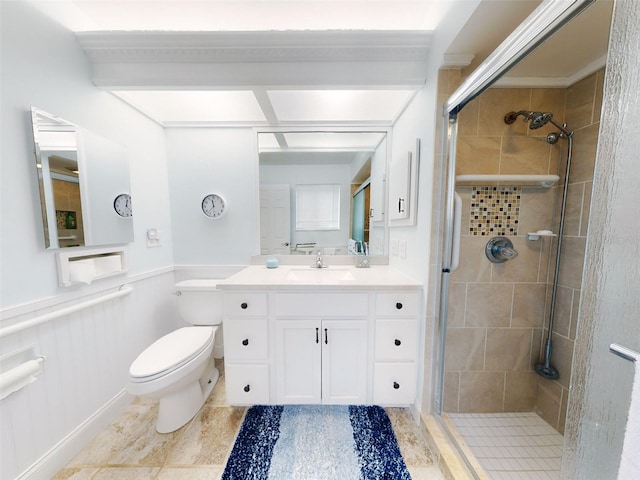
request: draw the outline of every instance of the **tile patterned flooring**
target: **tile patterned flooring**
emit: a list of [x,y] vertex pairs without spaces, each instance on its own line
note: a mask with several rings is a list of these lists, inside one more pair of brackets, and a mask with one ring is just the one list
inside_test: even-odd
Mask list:
[[[158,434],[155,430],[157,402],[137,399],[64,468],[52,480],[105,480],[109,479],[128,480],[212,480],[220,478],[247,408],[228,406],[225,401],[224,366],[219,363],[221,376],[213,392],[199,413],[186,425],[177,431],[169,434]],[[408,410],[400,408],[387,408],[402,454],[413,480],[440,480],[444,478],[438,467],[436,458],[431,452]]]
[[563,436],[535,413],[458,414],[448,413],[449,418],[466,444],[491,480],[558,480],[560,476],[560,468],[562,453]]

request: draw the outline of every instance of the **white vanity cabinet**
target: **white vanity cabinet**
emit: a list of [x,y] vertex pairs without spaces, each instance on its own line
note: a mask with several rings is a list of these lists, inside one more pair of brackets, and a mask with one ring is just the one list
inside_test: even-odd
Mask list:
[[368,327],[369,297],[367,293],[312,293],[277,293],[274,297],[275,339],[275,382],[276,404],[356,404],[367,403]]
[[421,297],[418,292],[398,292],[378,292],[375,301],[375,340],[373,394],[373,403],[384,405],[407,405],[415,401],[417,381],[418,329],[418,317]]
[[225,383],[228,404],[237,405],[268,404],[270,401],[268,325],[267,293],[248,292],[246,293],[228,293],[223,296],[223,333],[225,357]]
[[421,285],[387,267],[374,266],[369,269],[350,268],[348,282],[343,282],[330,270],[315,272],[312,280],[304,283],[286,267],[274,269],[252,266],[218,284],[223,288],[225,368],[227,402],[231,405],[275,404],[369,404],[406,406],[415,403],[417,390],[419,341],[419,314],[422,296]]

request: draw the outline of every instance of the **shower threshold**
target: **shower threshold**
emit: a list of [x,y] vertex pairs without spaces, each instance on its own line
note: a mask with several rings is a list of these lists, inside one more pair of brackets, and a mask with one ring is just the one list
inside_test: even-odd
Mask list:
[[457,438],[459,444],[481,479],[502,480],[558,480],[560,476],[563,436],[547,423],[537,413],[443,413],[443,418]]

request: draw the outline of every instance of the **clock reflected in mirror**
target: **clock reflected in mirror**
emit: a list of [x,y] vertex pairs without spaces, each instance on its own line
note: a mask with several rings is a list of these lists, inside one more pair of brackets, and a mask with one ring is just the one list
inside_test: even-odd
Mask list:
[[120,194],[115,198],[114,203],[114,209],[117,214],[122,217],[132,217],[132,211],[131,196],[128,194]]
[[220,195],[214,194],[208,194],[203,198],[201,206],[203,212],[207,217],[212,218],[217,218],[221,216],[225,213],[226,209],[226,204],[224,199]]

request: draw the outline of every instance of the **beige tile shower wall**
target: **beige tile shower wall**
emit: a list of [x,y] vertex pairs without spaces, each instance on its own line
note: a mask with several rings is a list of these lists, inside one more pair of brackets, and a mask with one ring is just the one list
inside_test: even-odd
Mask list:
[[[550,242],[548,238],[538,241],[527,241],[526,232],[553,228],[556,188],[521,187],[519,212],[511,220],[517,227],[510,236],[519,257],[502,264],[493,264],[485,256],[485,246],[492,234],[473,234],[470,229],[471,198],[473,191],[470,186],[458,186],[457,190],[463,200],[463,216],[459,269],[451,275],[445,368],[444,410],[450,412],[513,412],[534,410],[537,401],[538,379],[532,368],[538,361],[545,314],[545,301],[548,279]],[[555,129],[546,126],[532,132],[520,118],[513,126],[504,124],[504,115],[511,111],[526,110],[551,111],[559,121],[564,117],[565,91],[561,89],[490,89],[468,105],[459,115],[457,174],[556,174],[561,153],[561,145],[551,146],[545,142],[546,135]]]
[[[569,129],[575,132],[573,137],[574,145],[567,197],[567,204],[556,301],[556,309],[552,339],[553,351],[551,364],[557,368],[560,374],[559,380],[553,381],[540,379],[535,409],[541,416],[562,433],[564,431],[574,344],[576,336],[577,320],[589,214],[603,91],[604,68],[570,87],[566,90],[565,119]],[[566,162],[564,157],[560,164],[561,177],[565,176]],[[548,285],[546,302],[548,311],[550,304],[551,284]],[[543,334],[546,340],[547,334],[546,328]]]

